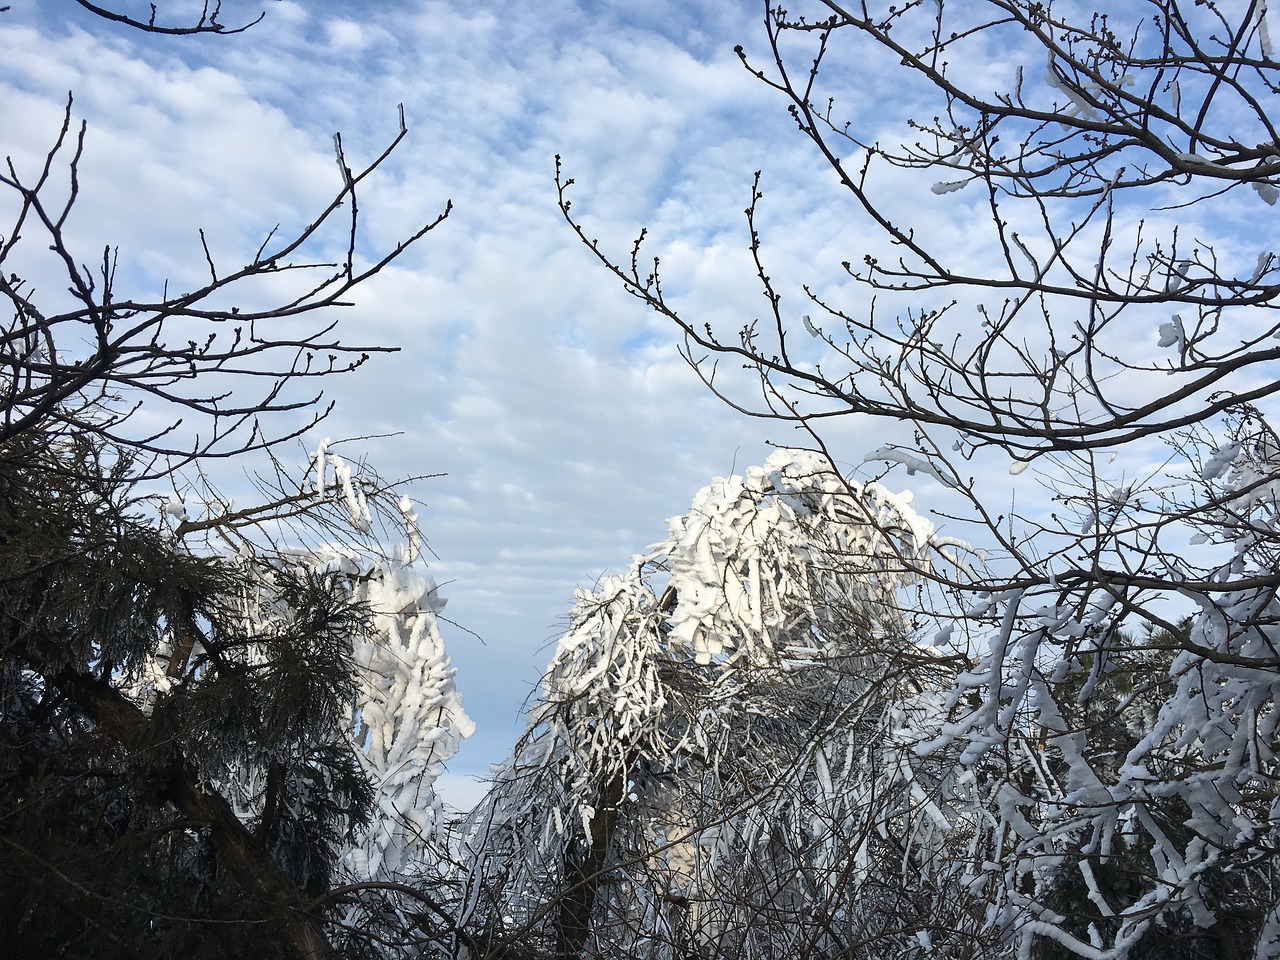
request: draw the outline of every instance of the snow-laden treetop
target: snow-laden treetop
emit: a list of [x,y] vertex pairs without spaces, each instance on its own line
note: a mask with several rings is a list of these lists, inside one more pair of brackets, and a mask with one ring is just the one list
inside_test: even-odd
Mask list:
[[863,485],[837,475],[820,454],[783,448],[770,456],[763,467],[749,468],[744,477],[716,478],[696,494],[689,514],[669,520],[669,536],[637,565],[668,570],[668,591],[676,601],[670,616],[670,643],[688,645],[701,665],[729,654],[772,658],[777,637],[804,621],[825,620],[835,602],[841,609],[882,607],[889,595],[911,575],[907,571],[927,566],[936,535],[931,524],[911,507],[911,492],[893,493],[876,483]]
[[882,640],[896,608],[890,594],[917,578],[941,545],[931,524],[911,508],[911,495],[840,477],[820,454],[783,448],[743,476],[716,478],[696,494],[689,512],[668,522],[668,537],[634,559],[627,571],[577,592],[569,627],[557,646],[524,735],[508,761],[497,769],[493,790],[472,816],[472,844],[481,861],[489,857],[527,865],[531,878],[580,826],[589,836],[606,792],[641,761],[665,767],[681,756],[718,764],[718,744],[743,707],[743,687],[763,668],[791,669],[831,657],[858,657]]

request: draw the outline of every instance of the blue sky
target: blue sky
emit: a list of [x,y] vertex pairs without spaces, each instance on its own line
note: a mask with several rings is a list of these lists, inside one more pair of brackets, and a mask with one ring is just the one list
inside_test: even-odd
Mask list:
[[[226,24],[266,11],[264,22],[238,37],[151,38],[90,18],[69,0],[16,1],[0,23],[0,113],[10,119],[4,150],[29,168],[53,140],[68,90],[89,127],[79,207],[71,228],[85,251],[118,244],[123,274],[142,289],[202,278],[199,226],[228,264],[246,257],[276,223],[300,228],[337,187],[331,136],[341,130],[349,158],[370,158],[396,133],[397,104],[403,103],[411,134],[362,198],[368,251],[393,243],[453,199],[450,221],[363,289],[343,321],[345,338],[403,348],[326,387],[336,413],[307,440],[398,433],[399,437],[348,443],[343,452],[367,456],[384,476],[446,473],[412,488],[452,619],[485,639],[449,627],[446,638],[477,734],[452,763],[445,796],[467,803],[468,781],[502,758],[518,731],[520,706],[537,681],[573,592],[664,536],[666,517],[685,512],[695,490],[712,477],[764,461],[768,440],[788,442],[787,429],[741,418],[710,396],[678,356],[674,331],[631,299],[603,272],[559,217],[553,178],[556,153],[575,180],[574,204],[601,239],[622,252],[642,225],[650,226],[676,294],[734,328],[759,307],[741,224],[753,170],[766,165],[785,200],[771,214],[779,221],[821,217],[831,194],[807,182],[821,173],[779,102],[743,71],[732,48],[761,42],[760,5],[754,2],[473,3],[415,0],[376,3],[224,2]],[[802,244],[786,244],[779,260],[808,258]]]
[[[0,19],[0,115],[7,119],[3,148],[21,169],[38,163],[57,131],[68,90],[89,127],[73,236],[86,252],[119,245],[122,277],[143,290],[201,281],[204,265],[196,228],[203,227],[216,257],[244,263],[273,226],[298,230],[338,187],[331,136],[340,130],[351,162],[374,157],[397,132],[397,104],[403,103],[410,135],[362,197],[366,256],[392,245],[453,200],[450,220],[363,288],[342,321],[344,339],[402,347],[326,387],[337,406],[330,420],[306,439],[370,437],[338,448],[352,458],[365,454],[384,476],[447,474],[412,487],[452,620],[485,639],[451,627],[445,635],[477,734],[450,765],[445,798],[464,805],[518,733],[521,703],[534,689],[574,590],[646,549],[710,478],[764,462],[768,443],[798,442],[787,427],[742,417],[712,397],[678,355],[674,328],[625,294],[573,235],[556,208],[554,157],[561,154],[578,215],[604,247],[623,256],[642,225],[663,261],[667,292],[691,315],[732,332],[764,312],[743,226],[753,170],[765,170],[760,220],[772,272],[792,313],[806,313],[800,283],[838,295],[841,260],[857,260],[876,243],[774,94],[742,69],[733,46],[762,56],[762,4],[755,0],[526,2],[225,0],[222,21],[243,23],[265,8],[264,22],[238,36],[166,39],[144,36],[89,17],[71,0],[14,0]],[[971,227],[977,196],[932,197],[927,173],[885,176],[880,189],[965,258],[983,256]],[[907,92],[876,62],[850,61],[831,77],[849,117],[874,137],[900,130]],[[849,467],[892,438],[883,426],[852,420],[830,426],[831,439]],[[998,86],[1012,51],[971,67]],[[916,476],[917,505],[926,511],[938,491]],[[160,5],[173,22],[201,4],[181,1]],[[147,3],[117,4],[144,17]],[[1002,463],[991,474],[1012,484]]]

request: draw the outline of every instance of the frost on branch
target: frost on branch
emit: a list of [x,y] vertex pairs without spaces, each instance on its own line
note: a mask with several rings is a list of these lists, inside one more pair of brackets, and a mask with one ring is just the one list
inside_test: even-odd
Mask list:
[[[696,496],[689,514],[670,521],[669,539],[659,546],[677,604],[670,618],[670,642],[687,644],[701,665],[723,656],[774,659],[774,637],[787,634],[807,620],[823,621],[839,610],[882,607],[911,568],[926,562],[933,535],[932,526],[910,508],[910,493],[895,495],[876,485],[861,487],[834,474],[817,455],[801,451],[781,451],[743,477],[718,478]],[[851,566],[859,571],[855,578],[846,575]]]
[[455,669],[451,666],[438,630],[436,615],[445,605],[433,580],[401,563],[384,561],[353,587],[354,597],[367,605],[373,616],[374,634],[354,650],[359,679],[355,709],[357,754],[375,790],[377,810],[372,828],[348,855],[346,861],[355,877],[396,877],[408,869],[442,827],[442,810],[432,787],[444,763],[475,730],[454,685]]
[[[436,618],[445,604],[433,579],[415,566],[421,543],[412,504],[367,469],[331,452],[326,438],[312,457],[306,481],[293,485],[279,473],[262,506],[240,507],[211,492],[170,497],[160,506],[177,550],[217,555],[236,569],[240,590],[233,613],[242,636],[233,654],[200,634],[199,624],[162,642],[129,691],[149,713],[179,686],[203,683],[207,657],[234,658],[245,671],[290,679],[315,663],[329,663],[337,674],[331,694],[339,705],[326,716],[304,688],[296,709],[315,716],[315,729],[306,735],[316,756],[258,756],[227,764],[218,782],[247,823],[271,819],[270,798],[284,796],[304,807],[311,793],[336,789],[333,770],[363,781],[373,807],[367,827],[349,830],[336,854],[345,881],[399,879],[419,865],[442,828],[442,809],[433,787],[444,763],[475,729],[463,708]],[[298,602],[311,588],[330,596],[343,615],[314,611]],[[288,646],[305,633],[307,616],[320,625],[322,644]],[[301,770],[287,785],[272,782],[274,768]],[[281,660],[299,659],[297,672],[275,666]],[[403,535],[409,544],[389,548],[385,542]]]
[[[1219,544],[1222,553],[1185,557],[1165,581],[1140,574],[1132,584],[1116,573],[1105,591],[1064,564],[1041,584],[1026,578],[1020,586],[994,592],[965,615],[988,631],[985,651],[959,675],[934,714],[937,735],[919,739],[914,750],[922,760],[959,766],[955,778],[969,777],[979,790],[973,868],[955,874],[985,911],[986,923],[1021,957],[1061,948],[1068,955],[1119,960],[1184,943],[1199,951],[1226,938],[1259,957],[1275,957],[1276,873],[1272,851],[1280,840],[1275,795],[1280,708],[1280,602],[1276,600],[1277,535],[1280,531],[1280,470],[1270,432],[1246,418],[1228,437],[1213,444],[1189,482],[1206,487],[1194,513],[1197,541]],[[1092,561],[1097,569],[1116,570],[1139,525],[1107,521]],[[1188,615],[1168,628],[1134,626],[1127,614],[1153,619],[1170,606]],[[1152,494],[1125,489],[1117,518]],[[1166,499],[1149,515],[1165,521],[1186,508]]]
[[[1170,630],[1132,628],[1123,616],[1135,604],[1152,610],[1146,588],[1117,586],[1120,600],[1069,575],[983,593],[933,636],[943,651],[913,641],[903,603],[922,574],[939,575],[940,539],[899,495],[841,480],[807,455],[783,452],[743,477],[717,479],[700,491],[689,514],[670,521],[669,536],[625,573],[580,593],[524,736],[469,824],[473,872],[510,918],[552,917],[549,938],[575,951],[592,929],[608,930],[611,946],[642,958],[690,948],[715,956],[833,954],[842,943],[874,944],[887,955],[918,956],[925,945],[942,955],[1126,957],[1182,942],[1206,944],[1232,930],[1272,958],[1279,911],[1270,851],[1280,840],[1275,801],[1280,604],[1265,576],[1276,568],[1280,491],[1270,448],[1237,434],[1213,446],[1193,482],[1214,484],[1216,542],[1226,541],[1230,556],[1205,576],[1168,584],[1193,615]],[[1116,519],[1150,495],[1127,485],[1114,491]],[[957,630],[981,641],[962,657],[950,650]],[[1111,517],[1099,537],[1123,528]]]
[[[570,622],[543,680],[542,696],[529,721],[530,734],[509,765],[512,773],[544,765],[561,752],[577,775],[569,781],[585,788],[605,771],[625,769],[638,753],[658,758],[673,748],[667,714],[675,669],[722,684],[754,667],[776,667],[808,652],[820,658],[828,655],[851,610],[862,611],[868,632],[887,609],[891,593],[909,578],[906,565],[926,563],[934,534],[929,523],[910,508],[910,494],[893,494],[875,484],[864,487],[836,476],[817,455],[783,449],[742,477],[718,478],[699,491],[688,514],[669,520],[669,537],[636,560],[625,576],[604,578],[593,591],[578,591]],[[711,750],[703,729],[688,729],[679,749]],[[547,833],[559,833],[581,813],[566,808],[546,821]]]
[[[669,521],[669,535],[623,574],[579,593],[524,735],[469,823],[474,871],[498,870],[511,916],[537,909],[537,895],[560,897],[552,912],[556,949],[565,955],[581,947],[593,917],[608,915],[611,941],[644,956],[685,929],[702,946],[741,956],[766,940],[789,956],[811,935],[828,942],[804,911],[782,911],[771,925],[749,917],[761,898],[821,899],[849,876],[851,850],[862,871],[878,861],[877,840],[864,832],[868,816],[893,804],[910,848],[924,851],[936,830],[915,818],[913,797],[958,789],[918,763],[906,745],[925,736],[913,730],[947,670],[945,657],[911,643],[894,613],[893,595],[929,564],[937,543],[931,525],[910,508],[910,496],[840,478],[818,455],[782,449],[742,477],[718,478],[699,491],[688,514]],[[701,904],[678,919],[670,913],[676,902]]]

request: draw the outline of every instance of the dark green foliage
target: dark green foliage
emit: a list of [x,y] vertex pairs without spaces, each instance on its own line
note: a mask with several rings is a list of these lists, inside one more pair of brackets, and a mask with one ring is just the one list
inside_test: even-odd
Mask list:
[[104,461],[101,450],[88,440],[60,444],[56,452],[42,447],[40,438],[25,438],[0,450],[0,651],[40,662],[48,671],[67,666],[104,676],[137,670],[172,622],[193,614],[197,606],[229,588],[230,582],[222,565],[190,556],[178,557],[157,531],[139,522],[134,505],[127,502],[129,460]]
[[101,743],[87,743],[56,760],[46,756],[18,771],[15,758],[33,755],[32,744],[14,744],[6,734],[0,754],[5,786],[0,806],[3,828],[0,844],[0,927],[6,931],[6,957],[208,957],[285,955],[277,908],[248,896],[218,865],[206,835],[184,823],[151,794],[147,776],[123,774],[103,765],[114,759]]
[[[89,441],[50,447],[34,441],[0,450],[0,921],[6,957],[208,957],[297,955],[294,930],[307,903],[329,888],[339,849],[371,815],[372,792],[345,737],[352,693],[351,641],[368,630],[367,616],[336,580],[189,555],[165,537],[131,500],[130,463]],[[172,687],[144,709],[127,697],[148,664],[167,666]],[[259,595],[271,598],[266,607],[248,602]]]

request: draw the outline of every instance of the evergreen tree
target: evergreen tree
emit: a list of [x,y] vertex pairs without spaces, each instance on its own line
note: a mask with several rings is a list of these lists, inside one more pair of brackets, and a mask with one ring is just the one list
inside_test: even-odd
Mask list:
[[[332,867],[334,842],[368,821],[371,791],[353,760],[327,749],[350,694],[350,630],[362,628],[364,615],[334,584],[315,577],[288,585],[289,623],[271,636],[254,636],[234,609],[244,584],[228,561],[182,554],[129,498],[127,455],[104,463],[105,450],[91,441],[44,443],[28,434],[23,444],[9,443],[0,459],[0,580],[3,584],[3,809],[0,814],[6,893],[2,899],[10,945],[21,955],[165,955],[180,948],[212,956],[222,951],[311,952],[324,936],[306,910],[308,889],[324,883]],[[259,823],[243,823],[214,785],[219,770],[254,756],[271,759],[273,782],[321,776],[329,782],[306,797],[279,795]],[[199,651],[189,666],[174,667],[172,688],[146,710],[123,691],[161,649],[175,650],[191,631],[199,634]],[[260,670],[244,654],[256,644],[270,645],[275,653]]]
[[[327,415],[318,393],[298,386],[359,366],[387,347],[345,343],[325,309],[349,305],[355,290],[443,221],[449,210],[365,263],[354,257],[360,231],[354,194],[407,134],[402,113],[396,138],[369,165],[353,168],[335,137],[341,179],[330,204],[292,233],[266,228],[267,241],[226,271],[197,243],[209,277],[187,289],[126,290],[117,249],[86,256],[76,250],[68,225],[79,197],[84,137],[69,100],[62,127],[34,172],[11,162],[0,176],[0,295],[11,311],[0,327],[0,917],[6,956],[327,956],[333,953],[411,953],[456,933],[447,916],[411,917],[400,904],[432,899],[407,880],[438,834],[440,813],[431,783],[470,726],[457,696],[434,617],[444,601],[415,565],[418,535],[408,499],[322,447],[303,479],[289,478],[271,451]],[[244,456],[274,472],[260,503],[234,509],[205,480],[210,460]],[[152,33],[226,33],[215,3],[194,23],[170,27],[83,2],[96,15]],[[336,266],[325,248],[335,234],[350,249]],[[383,544],[407,529],[409,546],[394,551]]]
[[[390,944],[419,945],[441,935],[441,917],[423,925],[397,920],[371,938],[369,928],[386,908],[368,900],[380,883],[410,879],[414,861],[426,856],[441,824],[431,783],[471,726],[461,708],[435,624],[440,602],[431,581],[408,567],[413,558],[337,545],[286,548],[254,535],[255,528],[284,511],[295,534],[303,517],[339,534],[325,508],[355,503],[370,518],[365,482],[332,453],[317,458],[338,480],[305,484],[282,506],[228,512],[222,503],[195,521],[170,502],[165,510],[184,516],[169,526],[155,523],[154,500],[133,484],[130,456],[89,439],[39,443],[9,444],[0,457],[0,703],[4,728],[0,744],[0,871],[6,885],[0,904],[12,947],[22,955],[134,956],[323,955],[334,945],[382,956]],[[194,549],[193,530],[237,533],[241,548],[231,554]]]

